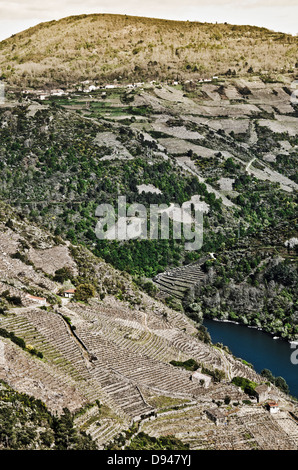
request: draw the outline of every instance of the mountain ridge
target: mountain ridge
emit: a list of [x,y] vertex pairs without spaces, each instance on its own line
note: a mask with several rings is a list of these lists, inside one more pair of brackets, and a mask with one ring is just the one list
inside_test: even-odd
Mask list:
[[297,62],[295,52],[297,37],[253,26],[243,26],[169,20],[121,15],[93,14],[73,16],[42,23],[10,37],[0,43],[0,68],[3,79],[10,83],[21,85],[34,85],[56,84],[64,82],[73,83],[88,79],[102,81],[115,79],[121,81],[158,79],[162,80],[185,79],[193,79],[226,73],[229,67],[237,73],[250,71],[279,73],[293,68]]

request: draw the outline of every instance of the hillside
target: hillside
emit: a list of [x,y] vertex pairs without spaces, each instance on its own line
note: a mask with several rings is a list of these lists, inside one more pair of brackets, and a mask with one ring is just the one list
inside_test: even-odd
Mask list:
[[[0,196],[36,223],[74,243],[83,243],[94,253],[121,270],[136,276],[142,286],[143,280],[194,262],[204,263],[212,252],[218,260],[196,276],[186,270],[171,278],[165,274],[156,279],[156,284],[166,295],[170,304],[179,309],[179,303],[173,297],[184,302],[184,295],[188,296],[187,304],[198,295],[186,291],[198,284],[204,289],[204,302],[199,301],[199,312],[206,316],[235,319],[248,324],[262,326],[268,331],[289,339],[296,339],[297,325],[295,296],[297,252],[295,242],[297,235],[296,207],[297,203],[297,112],[290,99],[290,77],[285,75],[282,81],[265,82],[256,76],[246,79],[225,78],[208,83],[186,83],[176,86],[150,84],[131,90],[124,86],[111,89],[75,92],[40,100],[38,92],[25,94],[21,104],[12,93],[0,109],[0,166],[3,178]],[[126,195],[127,203],[156,204],[180,204],[198,197],[204,211],[204,241],[201,250],[185,251],[185,239],[111,241],[97,239],[95,209],[101,203],[117,204],[117,195]],[[243,296],[254,298],[254,306],[242,302]],[[222,294],[214,302],[214,289]],[[280,264],[278,275],[273,269],[274,264]],[[208,278],[214,288],[205,289]],[[246,308],[253,313],[247,316]]]
[[0,384],[0,450],[96,450],[97,446],[90,436],[75,429],[74,424],[73,415],[65,408],[62,414],[59,416],[50,412],[42,401],[24,393],[17,392],[1,379]]
[[[296,413],[297,404],[272,384],[270,398],[278,399],[283,411],[283,422],[271,418],[266,409],[258,406],[251,390],[244,392],[230,382],[235,376],[246,377],[253,384],[265,382],[251,368],[225,350],[211,345],[205,336],[205,343],[197,338],[202,332],[199,326],[138,289],[128,275],[119,273],[82,247],[76,247],[57,239],[15,215],[8,206],[1,205],[0,235],[1,239],[0,261],[1,273],[0,285],[1,305],[0,323],[1,347],[0,377],[2,381],[0,397],[0,412],[10,402],[24,414],[16,414],[13,407],[9,415],[12,422],[35,411],[35,420],[38,430],[32,425],[10,443],[0,434],[2,448],[22,448],[64,446],[67,432],[75,426],[77,434],[73,436],[68,448],[92,448],[93,444],[103,449],[115,436],[115,442],[108,447],[115,448],[127,440],[118,433],[130,429],[128,436],[135,436],[142,429],[151,436],[173,434],[193,448],[228,448],[230,440],[239,439],[238,448],[274,448],[276,438],[281,448],[297,448],[293,441],[296,430],[289,411]],[[72,285],[78,287],[87,282],[95,286],[94,297],[84,301],[63,298],[58,292]],[[206,416],[205,410],[214,407],[214,402],[228,418],[229,425],[220,431]],[[189,380],[194,368],[183,368],[184,360],[203,368],[203,381]],[[244,423],[248,419],[251,424],[259,423],[258,431],[252,428],[246,438],[239,440]],[[61,434],[59,442],[59,422],[53,422],[50,413],[61,416]],[[266,445],[259,434],[262,427],[267,429]],[[193,423],[205,430],[193,436]],[[223,432],[223,441],[216,444],[216,436]],[[206,432],[213,434],[214,438],[206,443]],[[36,298],[46,298],[46,305],[41,305]],[[94,444],[81,433],[86,433],[94,439]],[[28,398],[25,394],[42,401],[45,405]],[[159,422],[163,423],[163,430],[158,433]],[[229,408],[227,396],[234,405]],[[39,426],[44,422],[43,434]]]
[[[298,109],[292,94],[297,72],[297,38],[257,27],[172,21],[114,15],[83,15],[37,25],[0,43],[0,78],[6,82],[5,99],[0,106],[0,449],[220,449],[297,449],[298,400],[287,395],[287,383],[267,370],[257,374],[252,365],[233,355],[225,345],[213,344],[202,323],[204,318],[235,321],[293,342],[298,340],[297,288],[298,284],[297,175],[298,139]],[[126,196],[126,210],[134,203],[141,204],[132,216],[123,217],[126,232],[134,233],[129,239],[99,239],[96,232],[99,204],[110,204],[119,216],[118,196]],[[193,203],[202,213],[203,246],[189,251],[187,233],[173,234],[183,215],[178,209],[185,203]],[[149,209],[153,203],[169,216],[169,230],[166,236],[153,238]],[[141,239],[138,217],[145,208],[147,236]],[[275,415],[267,402],[277,402],[280,409]]]
[[104,14],[96,14],[70,17],[37,25],[0,43],[0,70],[2,78],[11,84],[26,86],[61,85],[65,86],[85,80],[97,80],[101,82],[115,79],[119,81],[178,80],[194,79],[233,72],[242,75],[252,71],[257,72],[281,73],[292,71],[297,65],[297,37],[257,27],[162,20],[158,19]]

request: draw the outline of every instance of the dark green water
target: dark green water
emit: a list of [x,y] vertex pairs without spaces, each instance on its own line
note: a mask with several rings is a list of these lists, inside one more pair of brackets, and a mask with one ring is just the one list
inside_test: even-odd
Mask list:
[[272,335],[268,334],[257,329],[251,328],[241,325],[228,322],[223,322],[205,319],[203,323],[208,330],[213,343],[219,342],[229,347],[229,348],[234,355],[247,361],[253,365],[255,370],[259,373],[264,368],[271,370],[275,377],[282,376],[286,381],[290,390],[290,394],[298,398],[298,364],[293,364],[291,360],[291,355],[298,363],[298,345],[296,345],[296,350],[292,348],[289,343],[283,340],[279,339],[274,340]]

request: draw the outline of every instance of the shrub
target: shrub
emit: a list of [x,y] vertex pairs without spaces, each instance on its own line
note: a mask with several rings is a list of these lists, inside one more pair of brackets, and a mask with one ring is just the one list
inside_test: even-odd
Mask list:
[[189,444],[184,443],[173,435],[163,436],[156,438],[150,436],[142,431],[136,435],[132,440],[129,446],[124,449],[129,450],[145,450],[143,449],[152,450],[189,450]]
[[96,293],[96,289],[95,288],[92,284],[87,283],[85,284],[80,284],[76,289],[76,291],[74,297],[77,300],[85,302],[89,300],[90,298],[94,297]]
[[189,360],[182,362],[173,360],[169,363],[176,367],[182,367],[186,369],[186,370],[193,371],[197,370],[199,368],[199,364],[193,359],[187,359]]
[[0,328],[0,336],[4,337],[9,339],[24,350],[28,351],[31,354],[36,356],[41,359],[43,358],[43,354],[30,345],[26,346],[26,345],[25,341],[21,338],[17,336],[12,332],[10,332],[3,328]]
[[256,396],[255,387],[256,389],[257,384],[254,382],[253,382],[246,378],[237,376],[232,379],[232,383],[237,386],[238,386],[248,395],[253,397]]
[[64,267],[59,269],[55,271],[54,280],[54,281],[62,283],[65,281],[69,280],[73,280],[73,272],[71,268],[67,266]]

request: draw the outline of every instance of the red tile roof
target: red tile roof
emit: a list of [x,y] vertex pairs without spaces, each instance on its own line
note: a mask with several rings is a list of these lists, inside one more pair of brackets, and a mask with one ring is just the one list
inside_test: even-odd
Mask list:
[[27,296],[27,298],[31,298],[33,300],[40,300],[44,301],[47,299],[43,298],[42,298],[30,295],[29,293]]

